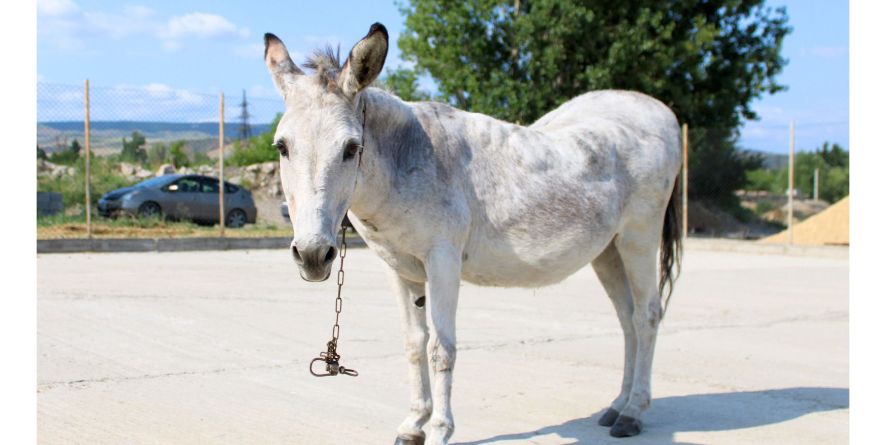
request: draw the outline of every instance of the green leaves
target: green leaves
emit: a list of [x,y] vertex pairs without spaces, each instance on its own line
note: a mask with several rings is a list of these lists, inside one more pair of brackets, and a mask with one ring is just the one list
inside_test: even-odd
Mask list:
[[[663,100],[690,129],[703,129],[701,137],[691,139],[691,156],[702,163],[693,171],[690,186],[704,197],[731,199],[731,192],[743,184],[745,164],[735,151],[736,130],[743,119],[757,118],[750,105],[755,98],[785,89],[775,79],[786,62],[780,55],[782,41],[789,31],[785,9],[767,8],[762,0],[661,1],[539,0],[440,2],[429,0],[411,0],[400,8],[406,17],[405,28],[398,41],[403,57],[415,64],[415,72],[430,74],[437,82],[442,100],[466,110],[485,113],[505,120],[528,124],[575,96],[591,90],[615,88],[639,91]],[[397,73],[401,80],[409,75]]]
[[278,113],[272,122],[268,131],[248,139],[245,144],[241,145],[240,141],[235,141],[233,152],[229,157],[226,157],[226,164],[234,166],[245,166],[253,164],[279,160],[280,154],[273,144],[273,139],[280,121],[282,117],[282,113]]

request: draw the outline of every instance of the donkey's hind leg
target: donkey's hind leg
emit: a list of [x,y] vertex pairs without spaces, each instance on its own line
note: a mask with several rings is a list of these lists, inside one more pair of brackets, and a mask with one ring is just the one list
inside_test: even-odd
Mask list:
[[639,415],[651,405],[651,370],[658,328],[662,315],[661,298],[657,284],[657,264],[660,233],[644,227],[636,227],[631,231],[625,231],[616,238],[615,245],[624,265],[624,271],[627,276],[634,309],[631,318],[637,342],[637,351],[634,366],[633,380],[627,404],[621,411],[610,431],[610,435],[617,437],[633,436],[640,433],[642,426]]
[[429,336],[424,306],[425,287],[424,283],[408,281],[393,272],[393,280],[401,310],[407,360],[409,365],[409,371],[411,394],[410,413],[397,429],[398,434],[395,445],[423,445],[425,436],[422,427],[430,418],[432,411],[432,406],[427,355],[427,344]]
[[599,418],[598,423],[603,426],[611,427],[627,403],[632,387],[637,347],[637,342],[632,319],[633,309],[633,304],[627,277],[622,260],[613,242],[593,261],[592,265],[614,306],[623,331],[624,339],[624,357],[623,378],[620,393],[611,404],[610,408]]

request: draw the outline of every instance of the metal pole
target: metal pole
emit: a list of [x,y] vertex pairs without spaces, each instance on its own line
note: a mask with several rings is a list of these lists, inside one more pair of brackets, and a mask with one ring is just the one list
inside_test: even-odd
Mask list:
[[789,162],[788,212],[788,244],[793,244],[793,204],[794,182],[794,143],[795,139],[794,122],[793,119],[790,124]]
[[688,235],[688,124],[684,123],[682,127],[682,155],[683,159],[682,174],[682,237],[685,239]]
[[814,180],[813,191],[814,189],[813,197],[815,201],[819,201],[819,168],[814,169]]
[[92,239],[91,214],[91,200],[90,185],[91,181],[90,144],[90,108],[89,85],[89,80],[86,78],[84,86],[84,108],[85,114],[84,118],[85,146],[85,205],[87,233],[88,238]]
[[225,237],[225,219],[224,196],[224,93],[220,92],[219,117],[219,186],[219,214],[220,236]]

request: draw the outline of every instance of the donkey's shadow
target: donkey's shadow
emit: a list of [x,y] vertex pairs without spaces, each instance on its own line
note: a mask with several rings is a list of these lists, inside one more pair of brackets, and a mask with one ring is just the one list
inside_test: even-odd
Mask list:
[[674,433],[700,431],[725,431],[769,425],[793,419],[807,414],[849,408],[849,391],[845,388],[819,388],[799,387],[758,391],[705,394],[669,397],[654,400],[652,407],[644,415],[644,431],[638,436],[626,440],[613,438],[608,435],[608,428],[597,425],[597,421],[605,409],[589,417],[570,420],[564,423],[525,432],[499,435],[469,442],[463,442],[453,445],[476,445],[500,442],[507,443],[528,443],[533,437],[555,434],[569,444],[616,444],[625,445],[654,444],[689,445],[674,440]]

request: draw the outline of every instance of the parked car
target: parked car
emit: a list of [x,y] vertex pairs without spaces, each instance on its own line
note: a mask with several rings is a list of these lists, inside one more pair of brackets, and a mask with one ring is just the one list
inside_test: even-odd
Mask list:
[[[98,202],[98,212],[103,217],[115,217],[122,213],[145,218],[156,217],[191,220],[200,223],[219,223],[219,206],[218,179],[206,176],[198,175],[170,174],[157,177],[143,181],[133,186],[114,190],[103,195]],[[234,228],[242,227],[245,223],[255,223],[257,211],[250,191],[226,182],[225,187],[225,226]]]
[[[290,222],[290,217],[288,205],[287,201],[283,201],[280,206],[281,214],[285,221]],[[345,215],[344,220],[344,224],[351,229],[353,229],[353,227],[349,220],[347,215]]]

